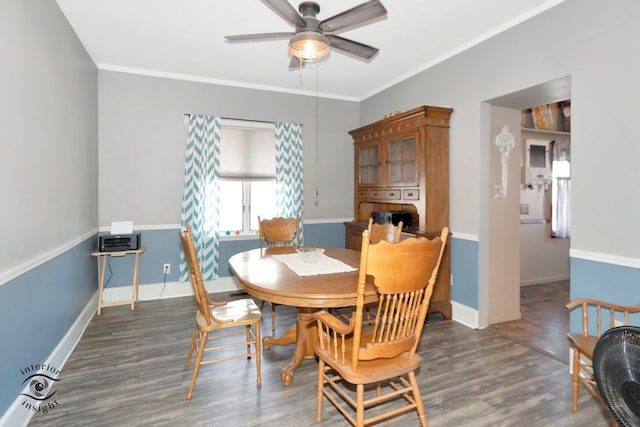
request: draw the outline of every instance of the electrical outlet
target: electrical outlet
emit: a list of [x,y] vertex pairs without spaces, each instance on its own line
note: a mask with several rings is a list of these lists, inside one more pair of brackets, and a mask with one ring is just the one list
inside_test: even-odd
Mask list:
[[171,272],[171,265],[169,263],[165,263],[163,266],[163,274],[170,274]]

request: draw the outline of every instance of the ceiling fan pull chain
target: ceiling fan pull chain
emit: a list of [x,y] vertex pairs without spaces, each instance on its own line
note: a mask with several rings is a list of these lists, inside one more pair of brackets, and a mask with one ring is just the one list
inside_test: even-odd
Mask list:
[[299,83],[300,87],[303,87],[303,63],[304,62],[300,61],[299,66]]

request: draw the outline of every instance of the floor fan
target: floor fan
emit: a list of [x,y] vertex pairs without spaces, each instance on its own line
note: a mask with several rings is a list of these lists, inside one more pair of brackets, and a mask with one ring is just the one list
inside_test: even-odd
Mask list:
[[618,423],[622,426],[640,426],[640,328],[631,326],[623,326],[610,329],[601,336],[595,347],[593,357],[593,367],[598,389],[607,407]]

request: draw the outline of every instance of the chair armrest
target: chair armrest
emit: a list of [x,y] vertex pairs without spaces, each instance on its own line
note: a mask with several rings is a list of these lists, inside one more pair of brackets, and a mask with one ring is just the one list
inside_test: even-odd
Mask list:
[[588,305],[599,306],[603,308],[623,312],[630,312],[628,313],[640,312],[640,304],[633,306],[625,306],[617,304],[610,303],[603,301],[592,299],[587,298],[584,298],[571,301],[565,306],[568,310],[572,310],[578,306]]
[[[621,321],[624,326],[629,323],[629,314],[640,312],[640,304],[633,306],[626,306],[588,298],[583,298],[569,302],[565,307],[570,311],[577,307],[581,307],[582,335],[586,337],[590,335],[599,337],[603,331],[603,311],[608,312],[609,321],[605,321],[604,327],[608,329],[616,326],[616,320]],[[592,315],[592,319],[595,318],[595,325],[597,329],[596,333],[589,333],[590,325],[593,329],[592,321],[589,320],[589,311]]]
[[227,303],[226,301],[222,301],[218,302],[211,299],[211,298],[208,293],[206,297],[207,299],[208,305],[213,308],[216,307],[218,307],[226,305]]
[[234,321],[233,319],[221,319],[212,314],[211,313],[211,318],[214,322],[219,323],[230,323]]
[[348,334],[353,332],[354,327],[355,323],[352,316],[349,324],[345,324],[343,321],[326,311],[320,311],[312,314],[311,316],[328,327],[332,329],[336,332],[342,334]]

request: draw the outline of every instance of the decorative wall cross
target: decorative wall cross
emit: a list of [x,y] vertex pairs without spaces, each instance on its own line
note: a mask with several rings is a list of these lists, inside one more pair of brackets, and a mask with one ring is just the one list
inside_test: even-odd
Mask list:
[[501,158],[501,184],[494,186],[497,191],[494,197],[504,199],[507,197],[508,171],[508,163],[511,151],[515,145],[515,141],[513,136],[509,131],[508,126],[504,125],[500,133],[496,136],[495,143],[500,152]]

